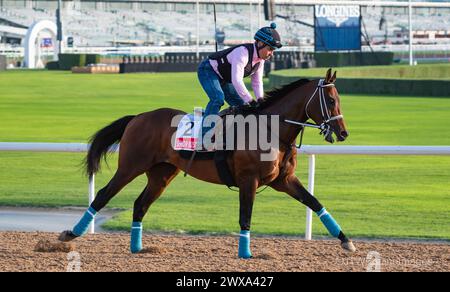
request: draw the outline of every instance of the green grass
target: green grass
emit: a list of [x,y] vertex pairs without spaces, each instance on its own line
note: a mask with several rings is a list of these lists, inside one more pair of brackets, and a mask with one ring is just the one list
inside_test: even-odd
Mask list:
[[193,82],[193,75],[181,73],[177,77],[175,81],[179,89],[166,91],[167,88],[174,89],[172,74],[101,75],[79,75],[68,72],[59,72],[37,71],[32,72],[18,71],[9,71],[0,75],[1,100],[0,109],[3,122],[0,128],[0,137],[3,142],[13,141],[74,142],[83,141],[99,128],[119,117],[167,106],[174,105],[183,110],[190,111],[194,105],[201,105],[205,103],[204,98],[200,93],[200,86]]
[[[77,75],[61,72],[31,71],[0,72],[0,141],[83,142],[99,128],[119,117],[162,107],[174,107],[187,111],[206,104],[206,98],[193,73],[171,74]],[[413,237],[450,239],[450,157],[317,156],[316,195],[350,236],[375,237]],[[344,113],[351,135],[345,145],[450,145],[450,99],[419,97],[415,98],[344,95],[342,99]],[[0,205],[33,206],[87,206],[87,181],[81,173],[82,154],[10,152],[0,152]],[[151,208],[144,222],[145,230],[176,231],[194,233],[229,233],[238,231],[238,195],[224,188],[179,175],[163,195]],[[305,232],[305,207],[286,195],[268,189],[256,197],[252,226],[253,233],[299,235]],[[145,185],[145,178],[139,177],[110,202],[108,207],[128,209],[106,224],[107,228],[129,230],[133,203]],[[117,157],[113,155],[109,160],[110,168],[106,167],[96,178],[97,190],[108,182],[115,170]],[[305,144],[325,144],[315,130],[308,129],[304,139]],[[307,183],[307,158],[303,156],[299,158],[298,177]],[[327,235],[326,231],[318,219],[314,218],[314,235]]]
[[[416,66],[403,65],[381,66],[342,67],[334,68],[338,71],[337,78],[361,78],[406,79],[417,79],[446,80],[450,80],[450,64],[425,64]],[[312,68],[310,69],[282,70],[276,72],[275,74],[280,74],[286,76],[313,77],[325,77],[326,68]]]

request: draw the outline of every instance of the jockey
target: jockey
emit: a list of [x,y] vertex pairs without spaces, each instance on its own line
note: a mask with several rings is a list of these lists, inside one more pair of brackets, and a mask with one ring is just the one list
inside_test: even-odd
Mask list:
[[251,84],[257,100],[264,98],[263,82],[264,62],[272,57],[275,50],[282,47],[279,34],[275,29],[277,24],[272,23],[270,27],[264,27],[258,30],[254,36],[255,42],[239,45],[214,53],[200,63],[198,70],[198,77],[201,84],[208,96],[210,100],[205,110],[204,117],[218,114],[225,101],[231,106],[235,106],[247,104],[253,101],[253,98],[247,89],[243,81],[244,77],[251,76]]

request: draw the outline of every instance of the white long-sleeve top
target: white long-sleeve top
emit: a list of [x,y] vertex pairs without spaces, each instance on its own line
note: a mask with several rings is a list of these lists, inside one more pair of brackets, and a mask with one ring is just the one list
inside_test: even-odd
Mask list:
[[[241,46],[236,48],[231,52],[227,55],[227,59],[231,66],[232,83],[237,92],[244,102],[250,102],[253,98],[250,93],[247,89],[245,85],[243,80],[244,76],[244,69],[248,63],[249,55],[249,51],[243,46]],[[256,46],[253,44],[254,48],[252,62],[252,67],[259,62],[259,66],[256,72],[251,75],[251,84],[254,92],[257,99],[260,99],[264,97],[263,82],[264,65],[265,59],[259,58]],[[208,60],[216,73],[222,78],[218,70],[218,62],[215,60]]]

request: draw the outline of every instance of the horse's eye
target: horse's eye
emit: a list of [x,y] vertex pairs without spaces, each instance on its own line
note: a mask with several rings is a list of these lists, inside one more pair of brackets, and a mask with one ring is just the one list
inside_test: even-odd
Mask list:
[[335,100],[334,99],[330,99],[330,104],[333,105],[335,104]]

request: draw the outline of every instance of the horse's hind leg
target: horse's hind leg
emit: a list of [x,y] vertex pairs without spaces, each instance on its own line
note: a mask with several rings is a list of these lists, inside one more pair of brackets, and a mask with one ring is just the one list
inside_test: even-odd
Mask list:
[[59,240],[64,241],[69,241],[74,239],[87,233],[89,226],[99,211],[106,206],[107,203],[126,185],[130,182],[141,173],[131,172],[123,170],[119,168],[109,183],[103,188],[98,192],[95,199],[80,220],[74,227],[71,231],[65,231],[60,234]]
[[131,230],[131,236],[130,249],[132,253],[136,253],[142,250],[142,221],[150,206],[154,202],[158,199],[168,185],[176,176],[179,172],[179,169],[171,164],[165,163],[161,163],[152,167],[149,172],[146,173],[148,178],[148,183],[147,185],[141,194],[136,200],[134,204],[133,219]]

